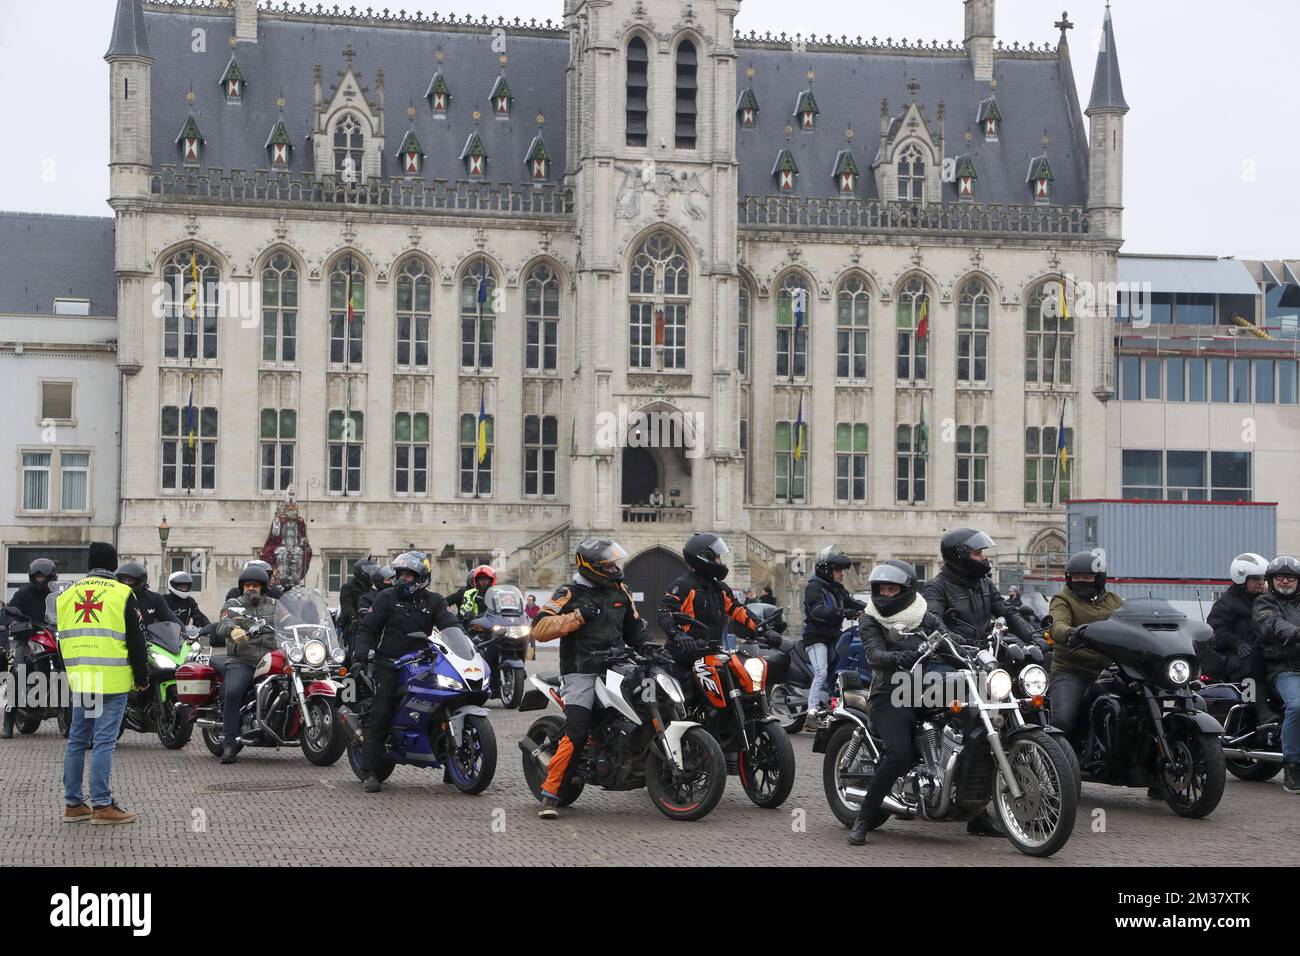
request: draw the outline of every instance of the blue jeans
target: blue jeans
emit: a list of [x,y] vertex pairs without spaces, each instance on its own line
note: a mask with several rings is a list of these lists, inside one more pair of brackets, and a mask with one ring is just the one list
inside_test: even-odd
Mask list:
[[822,696],[827,680],[830,648],[827,644],[807,644],[808,657],[813,670],[808,697],[808,714],[815,714],[822,705]]
[[1282,746],[1284,763],[1300,763],[1300,672],[1290,671],[1277,674],[1274,678],[1274,685],[1279,696],[1284,700],[1285,712],[1282,728]]
[[65,801],[68,806],[77,806],[85,803],[83,792],[83,780],[86,751],[92,750],[90,773],[90,805],[97,810],[113,803],[110,781],[113,754],[126,708],[128,693],[80,697],[74,697],[71,726],[64,761],[64,775]]

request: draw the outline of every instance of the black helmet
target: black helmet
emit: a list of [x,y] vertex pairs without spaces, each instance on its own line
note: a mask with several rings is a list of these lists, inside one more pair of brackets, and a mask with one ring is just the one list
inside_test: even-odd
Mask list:
[[1274,558],[1268,565],[1265,574],[1266,581],[1270,591],[1282,598],[1290,600],[1300,596],[1300,586],[1288,592],[1279,592],[1275,585],[1275,578],[1280,574],[1286,574],[1300,578],[1300,560],[1293,556],[1287,555],[1282,555]]
[[956,572],[967,577],[981,578],[990,574],[992,569],[991,563],[988,559],[976,560],[969,557],[972,551],[989,549],[995,547],[995,542],[986,534],[977,530],[966,528],[961,528],[949,532],[942,537],[940,542],[941,554],[945,563]]
[[[52,560],[45,558],[39,558],[32,562],[29,568],[29,582],[34,589],[48,591],[50,583],[57,580],[56,566]],[[44,582],[37,582],[34,577],[40,573],[44,578]]]
[[613,587],[623,581],[624,575],[622,564],[628,557],[628,552],[611,539],[589,538],[579,544],[575,558],[576,566],[580,574],[594,584]]
[[353,576],[354,582],[358,587],[365,588],[369,587],[372,581],[374,572],[378,570],[379,565],[370,558],[360,559],[354,563],[353,570]]
[[237,584],[242,594],[245,583],[255,582],[260,584],[257,600],[252,602],[255,606],[266,595],[270,582],[270,576],[266,570],[258,566],[261,562],[249,562],[240,573]]
[[[425,565],[423,555],[419,552],[411,551],[399,555],[392,563],[392,567],[396,581],[394,585],[402,598],[412,597],[429,586],[431,575],[429,570]],[[403,581],[395,577],[403,570],[410,571],[415,575],[414,581]]]
[[382,590],[390,585],[395,576],[395,569],[390,565],[385,565],[375,569],[371,575],[371,582],[377,590]]
[[[917,577],[915,569],[911,564],[900,560],[889,560],[875,566],[870,573],[869,580],[872,606],[883,616],[891,617],[911,607],[916,598]],[[899,585],[903,589],[895,596],[887,598],[881,596],[880,587],[885,584]]]
[[168,589],[170,593],[179,598],[183,599],[189,597],[189,593],[192,589],[193,581],[192,577],[187,572],[179,571],[172,574],[168,579]]
[[[1080,551],[1071,556],[1066,565],[1065,576],[1067,587],[1080,598],[1093,602],[1098,601],[1106,589],[1107,579],[1107,566],[1104,554],[1100,551]],[[1080,580],[1074,580],[1077,575]]]
[[688,540],[682,551],[683,557],[690,569],[714,580],[720,581],[725,579],[729,570],[724,558],[729,553],[729,549],[723,540],[718,535],[710,533],[697,533]]
[[135,581],[131,586],[134,591],[138,592],[147,588],[148,577],[146,568],[140,563],[135,561],[123,562],[116,570],[115,576],[120,583],[125,576],[131,578]]
[[846,570],[851,566],[852,562],[850,558],[842,552],[834,545],[828,545],[817,554],[814,571],[816,576],[828,582],[833,582],[833,572],[837,570]]

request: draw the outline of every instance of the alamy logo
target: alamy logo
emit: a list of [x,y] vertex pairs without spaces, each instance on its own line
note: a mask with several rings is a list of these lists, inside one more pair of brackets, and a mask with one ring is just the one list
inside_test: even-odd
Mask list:
[[75,884],[68,893],[59,893],[51,896],[50,926],[58,928],[73,928],[130,927],[136,937],[150,936],[151,931],[151,893],[82,893]]

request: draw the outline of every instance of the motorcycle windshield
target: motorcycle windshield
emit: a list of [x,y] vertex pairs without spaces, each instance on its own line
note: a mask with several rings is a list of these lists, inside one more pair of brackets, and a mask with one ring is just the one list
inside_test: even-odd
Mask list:
[[157,646],[173,656],[179,654],[184,644],[184,635],[180,625],[172,622],[156,622],[148,627],[148,642]]
[[[297,648],[303,652],[303,659],[309,665],[314,666],[333,661],[336,656],[334,652],[341,647],[336,629],[330,617],[327,603],[321,593],[302,587],[294,587],[283,594],[280,600],[281,608],[287,613],[277,629],[277,638],[281,649],[288,653]],[[323,646],[323,652],[311,645],[318,643]]]
[[1040,620],[1049,614],[1049,605],[1047,599],[1040,593],[1036,591],[1031,591],[1022,594],[1022,606],[1027,608]]
[[449,655],[465,660],[471,660],[475,657],[477,652],[473,643],[461,629],[456,627],[449,627],[440,631],[435,635],[434,640],[441,644]]
[[295,618],[295,623],[308,624],[330,624],[331,619],[327,602],[321,593],[301,586],[295,586],[282,594],[279,602],[284,610]]
[[487,590],[484,601],[487,612],[498,616],[515,617],[523,617],[524,609],[524,599],[520,590],[513,585],[496,585]]

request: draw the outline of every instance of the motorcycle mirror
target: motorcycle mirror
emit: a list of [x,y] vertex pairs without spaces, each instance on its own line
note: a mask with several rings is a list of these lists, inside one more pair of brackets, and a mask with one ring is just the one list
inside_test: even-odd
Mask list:
[[419,631],[415,631],[413,632],[408,632],[405,636],[408,638],[419,640],[428,640],[430,636],[429,634]]

